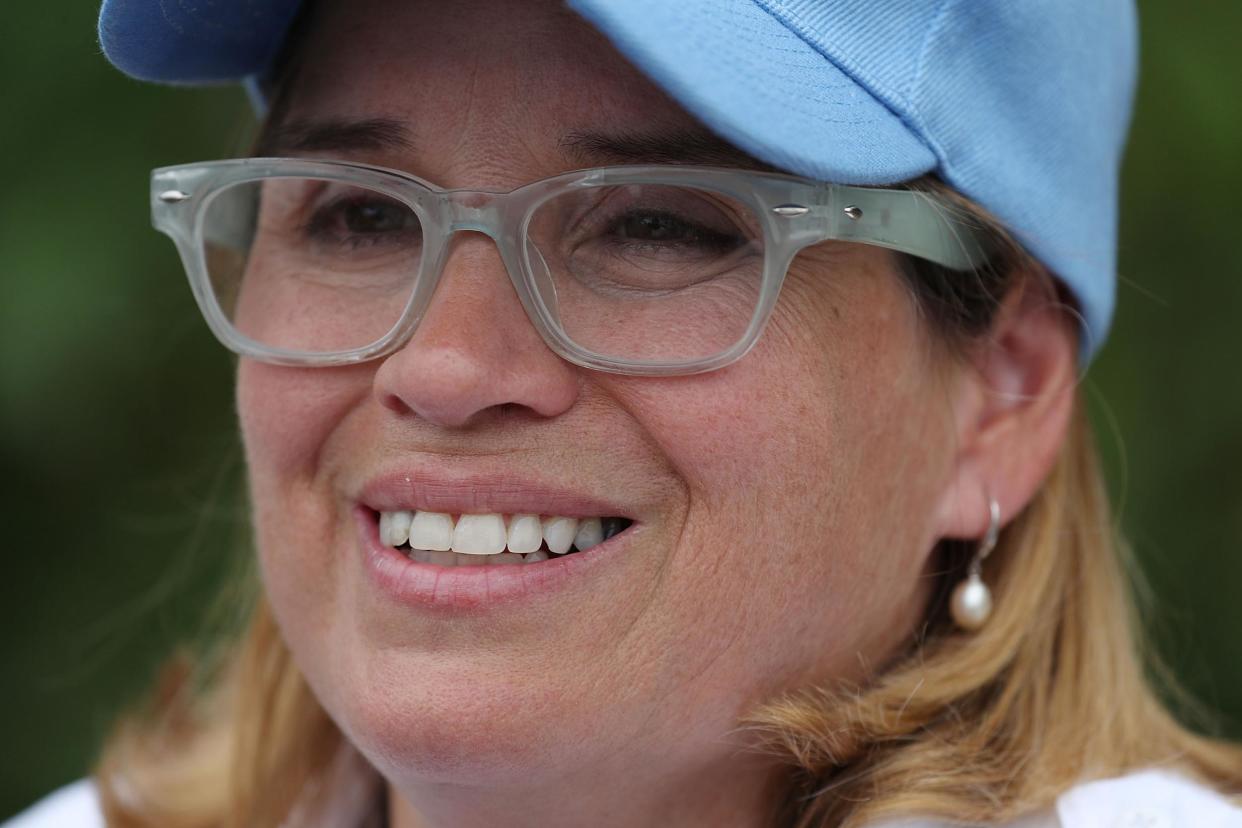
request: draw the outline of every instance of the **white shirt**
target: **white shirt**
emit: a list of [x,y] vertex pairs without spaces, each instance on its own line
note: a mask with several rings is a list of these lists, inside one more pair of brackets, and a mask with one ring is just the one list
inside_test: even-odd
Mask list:
[[[1149,769],[1114,778],[1084,783],[1070,789],[1060,796],[1052,809],[996,828],[1242,828],[1242,809],[1211,789],[1169,770]],[[104,828],[93,781],[86,779],[62,788],[5,824],[1,828]],[[904,819],[885,822],[872,828],[954,828],[949,823],[923,819]]]

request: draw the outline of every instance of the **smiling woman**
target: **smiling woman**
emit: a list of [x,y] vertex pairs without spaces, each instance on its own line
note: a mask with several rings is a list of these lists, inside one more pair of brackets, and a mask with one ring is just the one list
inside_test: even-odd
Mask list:
[[521,2],[218,3],[191,11],[114,0],[104,4],[100,35],[110,60],[135,76],[180,83],[247,78],[268,110],[257,157],[156,169],[151,180],[154,223],[177,244],[207,324],[238,359],[237,407],[248,469],[260,587],[248,628],[220,669],[164,690],[153,710],[120,726],[94,777],[42,811],[53,822],[80,808],[113,826],[808,826],[987,824],[1076,828],[1163,816],[1187,825],[1242,825],[1242,750],[1184,731],[1149,688],[1076,379],[1104,335],[1111,307],[1117,165],[1128,117],[1133,70],[1133,9],[1125,2],[964,5],[750,0]]

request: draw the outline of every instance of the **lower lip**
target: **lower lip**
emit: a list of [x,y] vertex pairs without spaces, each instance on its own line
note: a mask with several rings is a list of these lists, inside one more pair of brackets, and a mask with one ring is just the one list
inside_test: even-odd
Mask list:
[[546,596],[554,596],[591,577],[592,573],[622,551],[634,525],[588,550],[545,561],[518,564],[448,567],[414,561],[395,548],[383,544],[380,540],[375,512],[363,506],[355,506],[354,516],[360,532],[365,566],[373,583],[384,593],[401,604],[414,608],[456,612],[480,611]]

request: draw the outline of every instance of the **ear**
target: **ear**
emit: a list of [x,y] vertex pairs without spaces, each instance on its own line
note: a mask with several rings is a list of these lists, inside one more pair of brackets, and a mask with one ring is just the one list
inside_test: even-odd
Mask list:
[[1072,312],[1068,311],[1048,278],[1032,275],[1010,293],[999,310],[988,336],[981,340],[961,372],[954,397],[958,448],[953,470],[938,508],[939,538],[980,539],[986,532],[990,521],[988,497],[998,500],[1003,525],[1024,508],[1049,474],[1064,441],[1073,407],[1078,374],[1077,345]]

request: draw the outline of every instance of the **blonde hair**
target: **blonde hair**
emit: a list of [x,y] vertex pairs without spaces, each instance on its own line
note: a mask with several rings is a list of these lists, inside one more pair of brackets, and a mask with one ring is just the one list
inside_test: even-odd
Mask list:
[[1127,588],[1128,552],[1116,539],[1090,428],[1079,408],[1054,471],[1031,503],[1004,531],[984,570],[995,599],[995,612],[981,631],[965,636],[954,631],[943,601],[934,609],[924,642],[871,686],[853,694],[836,689],[802,691],[758,710],[748,721],[768,750],[789,764],[792,779],[775,823],[784,826],[857,826],[882,816],[914,813],[973,823],[1003,822],[1049,805],[1072,784],[1148,766],[1176,767],[1228,793],[1242,794],[1242,747],[1196,735],[1177,722],[1161,704],[1145,674],[1146,666],[1176,695],[1173,679],[1140,644],[1138,619]]
[[[850,827],[887,815],[918,814],[982,823],[1004,821],[1047,806],[1073,783],[1154,765],[1174,766],[1230,794],[1242,794],[1242,747],[1195,734],[1169,715],[1149,681],[1148,672],[1175,696],[1176,684],[1144,647],[1127,574],[1136,572],[1114,526],[1090,428],[1078,399],[1073,422],[1052,474],[1020,515],[1007,526],[983,570],[997,607],[984,629],[971,635],[955,631],[946,608],[947,588],[961,578],[967,550],[943,548],[943,581],[913,647],[868,687],[808,687],[766,704],[741,723],[760,747],[786,767],[785,786],[774,804],[771,824],[783,828]],[[330,768],[345,740],[317,702],[291,658],[263,597],[257,596],[245,632],[216,669],[196,674],[183,658],[173,661],[150,709],[124,720],[107,744],[96,772],[107,824],[113,828],[235,828],[276,825],[330,793]],[[958,205],[994,231],[1002,255],[973,282],[921,270],[911,280],[921,305],[930,309],[931,325],[965,340],[977,334],[1013,281],[1039,269],[983,212],[958,197]],[[919,182],[922,189],[946,190],[933,182]]]

